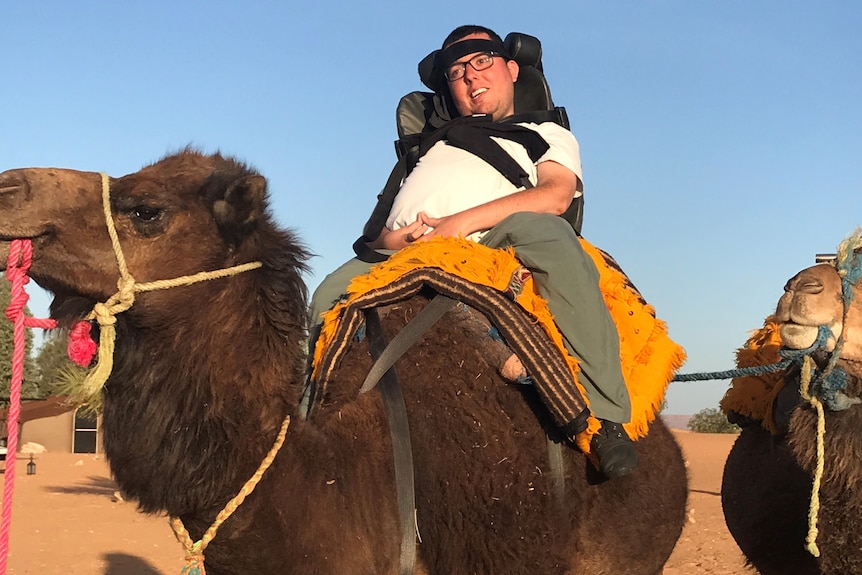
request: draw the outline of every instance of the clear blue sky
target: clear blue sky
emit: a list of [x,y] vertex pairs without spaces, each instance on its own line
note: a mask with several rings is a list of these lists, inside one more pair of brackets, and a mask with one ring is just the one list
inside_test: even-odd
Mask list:
[[[787,279],[812,263],[815,253],[830,251],[862,222],[862,105],[862,3],[855,1],[662,0],[658,1],[473,2],[235,1],[71,2],[47,1],[0,4],[0,170],[29,166],[58,166],[124,175],[188,144],[236,156],[257,167],[269,180],[275,211],[282,224],[297,229],[316,255],[308,282],[313,289],[327,272],[346,260],[394,160],[394,109],[401,95],[420,88],[415,66],[457,24],[485,24],[503,35],[514,30],[538,36],[543,41],[545,69],[556,103],[566,107],[581,147],[586,193],[585,237],[614,256],[690,354],[683,373],[731,369],[736,348],[771,313]],[[729,382],[672,384],[667,413],[687,414],[717,405]],[[31,303],[37,315],[45,309],[45,295],[36,295]]]

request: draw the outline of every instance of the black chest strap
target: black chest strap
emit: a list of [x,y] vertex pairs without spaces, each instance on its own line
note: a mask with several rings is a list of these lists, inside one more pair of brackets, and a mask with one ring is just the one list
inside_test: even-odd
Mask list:
[[[516,142],[524,147],[533,164],[550,148],[542,136],[533,130],[517,124],[492,122],[490,116],[471,116],[458,118],[451,121],[431,134],[421,139],[416,162],[441,140],[446,140],[448,144],[471,153],[491,165],[516,187],[533,187],[526,172],[492,137],[504,138]],[[408,166],[409,173],[413,166]]]

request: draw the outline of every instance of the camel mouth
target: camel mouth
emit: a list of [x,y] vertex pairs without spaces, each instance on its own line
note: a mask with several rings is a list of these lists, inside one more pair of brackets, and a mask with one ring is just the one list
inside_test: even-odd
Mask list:
[[812,346],[817,340],[819,333],[819,326],[805,325],[792,322],[785,322],[780,327],[780,333],[782,344],[791,349],[806,349]]
[[[30,233],[26,232],[0,233],[0,272],[6,271],[8,264],[9,254],[10,256],[12,242],[16,240],[29,240],[35,244],[41,238],[48,234],[48,230],[43,230]],[[34,244],[34,251],[36,247]]]
[[84,319],[92,310],[97,301],[85,296],[58,288],[59,289],[50,289],[40,283],[41,286],[50,292],[53,297],[50,306],[50,317],[56,321],[59,328],[70,328],[76,323]]
[[[41,274],[37,271],[31,270],[27,273],[32,281],[51,295],[52,299],[50,306],[50,317],[58,322],[58,327],[68,328],[88,315],[96,303],[95,299],[77,292],[61,280]],[[0,273],[7,271],[12,242],[17,239],[31,239],[34,243],[34,259],[38,251],[38,241],[46,234],[39,234],[28,237],[15,236],[11,238],[0,236]],[[5,281],[4,277],[0,281]]]

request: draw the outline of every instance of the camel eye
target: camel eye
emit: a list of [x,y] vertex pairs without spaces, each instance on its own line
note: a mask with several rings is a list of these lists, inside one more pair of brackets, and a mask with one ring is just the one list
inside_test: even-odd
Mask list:
[[152,237],[164,232],[164,228],[167,223],[167,217],[168,213],[164,208],[141,205],[137,205],[126,210],[125,213],[130,223],[137,233],[145,237]]
[[158,220],[163,212],[160,209],[146,206],[137,206],[131,210],[131,214],[134,218],[143,223],[152,223]]

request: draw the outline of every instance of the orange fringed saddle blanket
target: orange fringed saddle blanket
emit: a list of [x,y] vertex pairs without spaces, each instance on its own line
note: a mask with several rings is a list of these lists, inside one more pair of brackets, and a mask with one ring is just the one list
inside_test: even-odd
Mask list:
[[[730,387],[720,402],[720,407],[724,413],[735,412],[753,420],[759,421],[764,428],[774,434],[778,433],[773,414],[773,404],[784,383],[782,371],[763,374],[733,378]],[[778,352],[782,345],[778,325],[770,315],[764,322],[764,326],[752,334],[741,349],[737,350],[736,359],[737,368],[748,368],[779,363],[782,359]]]
[[[632,420],[624,426],[632,439],[644,436],[659,410],[668,384],[685,359],[684,349],[669,338],[666,324],[656,317],[654,308],[645,302],[613,259],[608,255],[582,239],[582,245],[594,261],[600,273],[600,288],[619,333],[623,373],[632,402]],[[316,372],[328,346],[332,343],[342,312],[352,301],[371,290],[385,286],[417,268],[437,268],[477,284],[491,287],[502,292],[511,289],[511,278],[518,277],[521,266],[512,249],[498,250],[462,239],[435,239],[414,244],[393,255],[386,261],[372,268],[368,274],[355,278],[348,287],[347,298],[324,315],[324,323],[315,349],[314,368]],[[535,290],[531,276],[527,275],[515,294],[515,301],[539,323],[566,360],[573,373],[578,373],[577,360],[568,354],[545,301]],[[590,437],[598,427],[598,422],[592,418],[588,430],[578,438],[579,447],[588,452]]]

